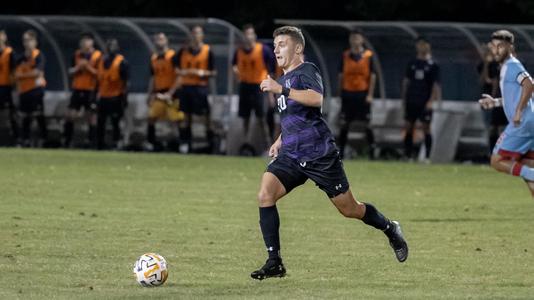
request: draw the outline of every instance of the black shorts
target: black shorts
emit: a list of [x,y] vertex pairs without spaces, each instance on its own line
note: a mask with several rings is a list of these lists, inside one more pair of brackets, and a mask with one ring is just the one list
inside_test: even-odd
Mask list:
[[321,158],[312,161],[301,163],[287,156],[282,154],[272,161],[267,167],[266,171],[275,175],[280,181],[285,188],[287,194],[293,189],[305,183],[307,179],[311,179],[318,187],[326,193],[329,198],[333,198],[349,190],[349,185],[339,153],[335,151]]
[[22,113],[29,114],[37,112],[38,113],[43,113],[44,109],[44,100],[43,102],[44,94],[44,88],[37,88],[24,93],[19,95],[19,109]]
[[204,86],[184,86],[180,93],[180,108],[183,112],[187,114],[204,115],[208,115],[210,112],[210,108],[208,100],[208,87]]
[[121,96],[117,97],[105,98],[99,98],[97,109],[99,117],[108,116],[115,118],[122,118],[123,114],[124,114],[125,104],[124,98]]
[[348,122],[356,120],[359,121],[370,121],[370,103],[367,102],[366,99],[368,92],[366,91],[358,92],[342,91],[341,98],[342,101],[341,112],[344,117],[344,120]]
[[71,96],[70,102],[68,106],[69,109],[79,111],[82,107],[87,111],[96,111],[97,107],[96,103],[95,92],[93,91],[73,90]]
[[264,95],[260,88],[258,84],[253,84],[241,83],[239,87],[239,110],[238,115],[242,118],[249,118],[253,109],[257,118],[262,118],[264,115],[265,107]]
[[12,91],[11,87],[7,87],[1,86],[0,89],[0,110],[4,110],[7,109],[12,110],[14,107],[12,96]]
[[432,110],[426,108],[427,103],[423,102],[407,102],[405,108],[405,115],[404,119],[410,123],[414,123],[418,120],[423,123],[430,124],[432,119]]
[[505,126],[509,123],[504,112],[504,109],[501,107],[496,107],[491,110],[491,120],[490,124],[493,126]]

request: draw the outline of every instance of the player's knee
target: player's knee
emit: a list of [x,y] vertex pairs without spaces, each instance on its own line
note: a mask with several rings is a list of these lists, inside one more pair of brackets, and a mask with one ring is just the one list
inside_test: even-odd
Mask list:
[[492,155],[490,161],[490,166],[496,170],[500,171],[499,166],[499,164],[502,159],[502,157],[498,155]]
[[276,199],[274,195],[274,194],[264,190],[260,190],[260,191],[258,194],[258,202],[260,207],[266,207],[274,205],[276,203]]

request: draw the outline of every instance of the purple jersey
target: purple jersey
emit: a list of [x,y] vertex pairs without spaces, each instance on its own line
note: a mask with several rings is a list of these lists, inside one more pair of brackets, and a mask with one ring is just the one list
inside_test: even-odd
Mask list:
[[[306,106],[295,101],[290,98],[286,99],[283,95],[278,95],[277,102],[278,109],[281,115],[281,131],[282,143],[280,154],[286,155],[302,163],[320,158],[337,150],[332,134],[325,121],[322,116],[321,108]],[[322,78],[317,67],[313,64],[308,62],[304,62],[296,68],[280,77],[277,81],[284,86],[297,90],[306,90],[311,89],[323,95],[323,87]]]

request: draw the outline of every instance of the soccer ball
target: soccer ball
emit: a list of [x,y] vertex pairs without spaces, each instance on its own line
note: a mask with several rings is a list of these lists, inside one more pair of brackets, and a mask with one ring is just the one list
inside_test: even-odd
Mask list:
[[138,283],[143,286],[146,287],[160,286],[165,282],[168,276],[167,265],[166,260],[162,256],[155,253],[145,253],[137,259],[134,265],[133,270],[134,275]]

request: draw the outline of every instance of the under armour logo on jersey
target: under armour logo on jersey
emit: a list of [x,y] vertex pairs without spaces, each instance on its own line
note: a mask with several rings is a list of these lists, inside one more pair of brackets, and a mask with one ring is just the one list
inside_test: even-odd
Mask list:
[[342,184],[338,184],[340,185],[336,185],[335,188],[337,190],[341,189],[342,188]]
[[300,163],[299,163],[301,167],[305,168],[304,167],[306,166],[306,162],[302,162]]

